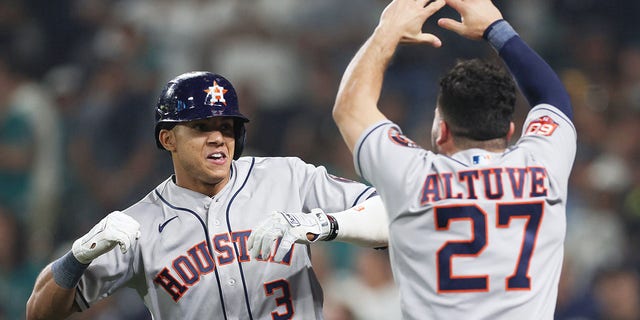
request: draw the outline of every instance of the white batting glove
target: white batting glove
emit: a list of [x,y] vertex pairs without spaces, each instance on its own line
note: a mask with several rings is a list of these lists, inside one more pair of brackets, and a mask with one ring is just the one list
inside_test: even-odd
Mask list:
[[[299,213],[273,212],[270,217],[257,228],[253,230],[248,240],[248,245],[249,251],[252,257],[256,258],[260,256],[264,259],[268,258],[277,242],[278,238],[282,239],[276,251],[274,258],[275,261],[281,261],[290,250],[294,243],[308,244],[316,241],[325,239],[329,234],[331,230],[329,219],[325,213],[320,209],[312,209],[310,213]],[[309,233],[313,235],[313,239],[309,240],[307,236]]]
[[113,249],[116,245],[120,245],[120,249],[123,254],[127,252],[134,240],[138,239],[140,235],[140,224],[131,217],[119,211],[114,211],[104,218],[86,234],[75,241],[72,246],[72,252],[75,257],[80,263],[87,264],[99,256]]

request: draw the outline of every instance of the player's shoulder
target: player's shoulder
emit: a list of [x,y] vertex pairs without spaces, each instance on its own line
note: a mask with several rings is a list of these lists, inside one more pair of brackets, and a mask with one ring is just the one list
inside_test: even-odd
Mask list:
[[[577,146],[577,132],[575,126],[570,118],[560,110],[552,105],[546,104],[539,104],[530,110],[526,118],[523,126],[521,135],[515,145],[521,148],[526,148],[534,152],[540,152],[541,148],[546,149],[550,147],[555,151],[567,154],[573,154]],[[557,158],[557,154],[549,154],[549,158]]]
[[558,127],[566,127],[570,133],[576,134],[575,126],[570,118],[558,108],[549,104],[540,104],[533,107],[528,113],[525,122],[527,126],[524,130],[523,135],[531,134],[538,135],[550,135],[554,133]]
[[161,209],[162,205],[160,198],[160,194],[169,182],[170,182],[171,178],[170,178],[163,181],[148,193],[142,198],[138,201],[125,209],[122,212],[132,217],[141,219],[148,215],[154,215],[158,213]]

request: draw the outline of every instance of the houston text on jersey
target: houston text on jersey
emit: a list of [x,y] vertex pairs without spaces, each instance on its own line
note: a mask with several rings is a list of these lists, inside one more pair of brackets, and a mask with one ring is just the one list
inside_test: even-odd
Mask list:
[[[190,287],[196,285],[202,276],[212,272],[216,266],[222,266],[235,262],[236,258],[240,262],[249,262],[251,259],[247,249],[246,242],[251,232],[249,231],[239,231],[231,233],[223,233],[215,235],[212,240],[212,245],[215,252],[215,263],[211,255],[207,249],[207,242],[204,240],[190,248],[187,252],[173,259],[170,265],[163,268],[154,278],[154,282],[162,287],[172,298],[176,302],[183,296]],[[273,259],[276,250],[272,250],[273,254],[269,257],[262,259],[258,258],[257,261],[268,262],[289,265],[294,249],[285,255],[282,261],[276,262]]]

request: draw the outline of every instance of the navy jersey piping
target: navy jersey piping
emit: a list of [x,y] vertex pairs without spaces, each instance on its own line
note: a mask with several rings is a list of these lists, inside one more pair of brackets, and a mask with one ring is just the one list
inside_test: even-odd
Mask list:
[[364,144],[364,142],[369,136],[371,134],[376,130],[382,126],[389,124],[391,123],[386,121],[378,125],[373,128],[365,135],[361,141],[360,145],[358,147],[356,154],[357,163],[357,167],[356,170],[359,171],[361,176],[366,179],[363,175],[361,168],[360,162],[360,158],[361,150]]
[[[205,233],[205,238],[207,243],[208,251],[212,259],[216,259],[212,251],[212,246],[208,229],[205,223],[198,214],[193,211],[189,209],[175,206],[170,203],[162,197],[158,190],[154,190],[156,194],[162,202],[171,208],[175,210],[184,211],[189,213],[197,218],[201,225]],[[219,274],[216,266],[214,271],[218,285],[218,288],[224,319],[228,319],[227,317],[224,299]]]
[[[78,288],[76,287],[77,296],[78,296],[84,305],[85,310],[86,309],[90,308],[90,306],[86,299],[82,293],[82,291]],[[76,302],[77,304],[77,299]]]
[[446,158],[456,162],[465,167],[469,167],[468,165],[454,158],[447,155],[442,154],[441,156],[446,157]]
[[[234,194],[230,200],[227,206],[226,212],[226,216],[228,232],[231,234],[232,230],[230,223],[230,217],[229,215],[231,206],[237,195],[242,191],[246,184],[250,176],[255,163],[255,157],[252,157],[251,165],[244,180],[242,184]],[[237,259],[238,259],[238,265],[242,281],[243,288],[245,297],[245,302],[249,315],[249,319],[253,320],[249,297],[245,278],[242,266],[242,264],[239,259],[240,255],[238,250],[237,243],[232,241]]]
[[[353,204],[351,205],[352,207],[358,204],[362,196],[373,187],[368,186],[365,190],[361,192],[355,200]],[[365,200],[370,198],[377,194],[378,193],[374,191],[370,196],[365,199]]]

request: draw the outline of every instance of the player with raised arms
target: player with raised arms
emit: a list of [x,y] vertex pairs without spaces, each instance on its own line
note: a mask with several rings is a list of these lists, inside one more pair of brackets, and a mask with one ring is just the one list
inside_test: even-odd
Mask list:
[[[374,247],[385,246],[388,237],[386,223],[370,226],[376,230],[356,228],[359,220],[387,220],[384,208],[373,187],[330,175],[323,167],[317,167],[294,157],[240,157],[245,141],[245,123],[249,121],[239,110],[238,98],[232,84],[222,76],[208,72],[189,72],[170,80],[162,91],[156,107],[155,144],[170,153],[175,173],[131,207],[109,214],[85,235],[76,240],[68,253],[44,268],[37,280],[27,306],[27,319],[60,319],[86,309],[124,287],[135,289],[155,319],[322,319],[322,289],[312,269],[308,243],[320,240],[342,240]],[[286,221],[289,230],[317,235],[300,241],[287,255],[275,261],[272,253],[279,243],[261,237],[248,239],[256,225],[270,216]],[[328,215],[316,209],[312,214],[293,216],[283,212],[310,211],[316,207],[336,214]],[[294,241],[290,237],[284,240],[288,250]],[[254,256],[249,255],[250,246]]]
[[[389,215],[389,246],[395,280],[399,286],[404,319],[553,319],[563,258],[568,180],[575,156],[577,139],[569,96],[556,74],[542,58],[526,45],[490,0],[394,0],[383,12],[378,26],[347,67],[340,86],[333,112],[334,118],[348,146],[353,153],[356,171],[379,191]],[[509,142],[514,132],[515,86],[511,77],[498,66],[478,60],[461,61],[442,77],[431,133],[433,147],[438,153],[425,150],[409,143],[398,126],[388,120],[377,108],[385,69],[399,43],[424,43],[440,46],[440,41],[432,35],[422,33],[423,22],[445,3],[461,15],[460,21],[447,18],[440,19],[437,25],[473,40],[485,39],[498,53],[532,108],[525,119],[521,137],[510,147]]]
[[[572,120],[572,109],[567,91],[549,65],[522,40],[490,0],[394,0],[386,7],[374,32],[355,55],[344,73],[333,110],[333,116],[347,145],[352,152],[357,173],[376,187],[388,212],[390,257],[395,280],[400,289],[403,319],[553,319],[562,264],[565,232],[568,180],[575,156],[577,136]],[[433,152],[421,148],[404,135],[398,125],[391,122],[377,108],[385,71],[400,43],[421,43],[439,47],[443,44],[435,35],[422,32],[424,22],[446,4],[461,15],[460,21],[446,18],[439,19],[438,25],[473,40],[486,40],[497,52],[511,74],[496,65],[476,59],[459,62],[441,78],[431,133]],[[521,136],[512,146],[508,145],[515,130],[512,120],[516,97],[512,75],[531,107],[525,120]],[[298,241],[306,240],[274,222],[276,232]]]

